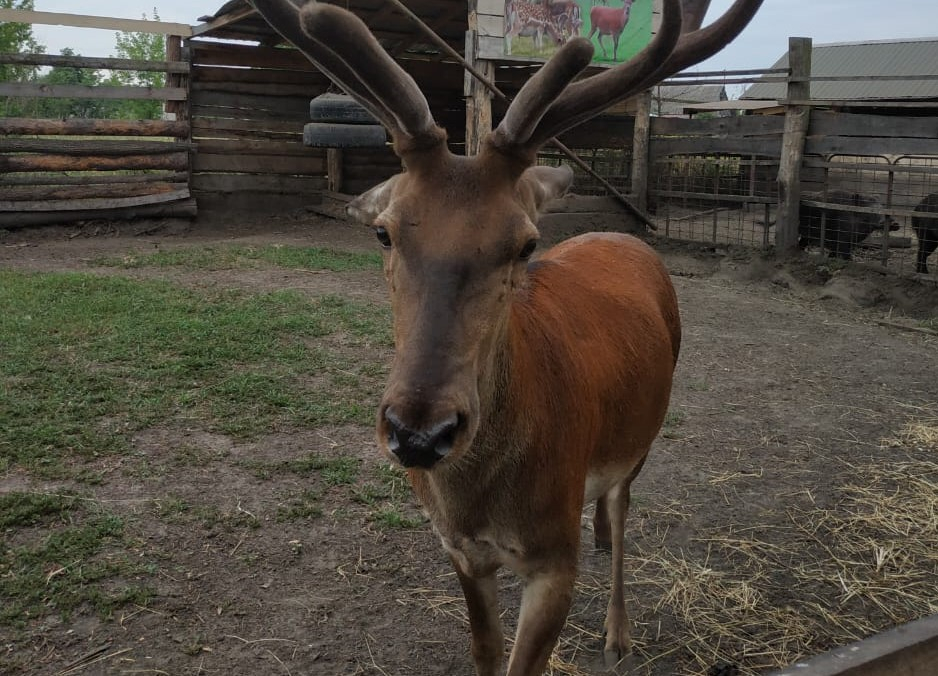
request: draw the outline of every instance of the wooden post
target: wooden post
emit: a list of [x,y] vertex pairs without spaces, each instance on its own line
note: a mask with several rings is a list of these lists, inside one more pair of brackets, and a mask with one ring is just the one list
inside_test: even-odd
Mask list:
[[[786,103],[786,117],[778,177],[779,203],[775,237],[775,247],[781,253],[786,253],[797,247],[799,215],[801,167],[803,160],[804,144],[810,117],[810,106]],[[811,76],[812,39],[808,38],[794,38],[789,38],[789,56],[790,78],[787,89],[787,101],[806,101],[810,99],[810,82],[802,79]]]
[[644,213],[647,209],[648,195],[649,165],[650,125],[652,93],[650,89],[636,96],[637,106],[634,125],[631,174],[631,197],[636,208]]
[[338,148],[328,148],[326,153],[327,161],[327,189],[332,192],[341,194],[343,185],[343,151]]
[[[492,128],[492,117],[491,92],[476,78],[466,71],[464,82],[464,95],[466,99],[466,155],[476,155],[481,147],[481,141]],[[478,60],[478,28],[477,0],[468,0],[468,27],[465,44],[465,58],[467,63],[475,69],[490,82],[495,82],[495,66],[492,61]]]

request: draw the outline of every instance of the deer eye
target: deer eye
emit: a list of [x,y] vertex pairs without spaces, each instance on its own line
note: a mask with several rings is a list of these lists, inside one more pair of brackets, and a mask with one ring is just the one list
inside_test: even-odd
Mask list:
[[386,249],[390,249],[392,245],[390,236],[386,228],[378,226],[375,231],[376,236],[381,246]]
[[533,253],[537,245],[537,239],[529,239],[526,243],[519,254],[519,257],[522,261],[528,259]]

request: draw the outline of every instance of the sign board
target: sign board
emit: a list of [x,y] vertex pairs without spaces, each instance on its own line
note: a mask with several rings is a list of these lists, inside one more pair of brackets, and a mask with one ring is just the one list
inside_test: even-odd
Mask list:
[[[648,44],[657,27],[660,16],[660,0],[511,0],[479,1],[479,58],[533,62],[545,61],[565,42],[576,36],[589,37],[595,49],[594,62],[598,65],[614,65],[628,60]],[[484,11],[492,12],[487,16],[482,15]]]

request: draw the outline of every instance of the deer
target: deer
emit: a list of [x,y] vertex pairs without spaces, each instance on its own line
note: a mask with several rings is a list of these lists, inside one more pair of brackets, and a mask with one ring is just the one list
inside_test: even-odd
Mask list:
[[620,8],[601,6],[592,6],[590,12],[590,19],[591,27],[589,38],[592,39],[593,35],[598,33],[597,42],[603,53],[603,58],[608,58],[602,40],[603,35],[611,36],[613,43],[613,61],[617,61],[617,52],[620,37],[629,19],[633,0],[624,0],[624,5]]
[[[564,44],[520,89],[495,129],[487,134],[477,155],[452,153],[417,83],[383,50],[360,18],[335,5],[312,2],[299,9],[289,0],[251,0],[264,19],[387,128],[404,171],[356,197],[348,206],[348,215],[372,228],[382,252],[391,308],[394,351],[387,384],[376,413],[376,441],[382,455],[402,466],[456,573],[468,609],[470,653],[478,676],[532,676],[544,673],[571,606],[577,574],[583,505],[595,501],[594,544],[611,550],[611,589],[604,622],[603,661],[612,668],[631,652],[630,625],[624,601],[624,527],[633,483],[666,416],[681,340],[681,321],[676,295],[666,267],[651,246],[624,232],[576,235],[536,257],[538,216],[549,201],[567,192],[574,176],[568,167],[536,166],[538,151],[549,139],[717,52],[744,29],[762,0],[738,0],[713,24],[699,30],[700,0],[664,0],[660,30],[644,49],[627,62],[582,79],[576,79],[591,62],[594,47],[580,36]],[[514,644],[505,666],[505,638],[499,612],[496,572],[506,566],[524,581]]]

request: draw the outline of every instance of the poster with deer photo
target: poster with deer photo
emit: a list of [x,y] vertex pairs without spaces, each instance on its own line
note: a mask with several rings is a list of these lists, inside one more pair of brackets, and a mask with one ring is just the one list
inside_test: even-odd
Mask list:
[[505,4],[504,22],[505,56],[527,57],[537,60],[549,58],[560,46],[575,36],[582,36],[590,39],[595,48],[594,63],[612,65],[626,61],[647,45],[652,36],[654,0],[507,0]]

